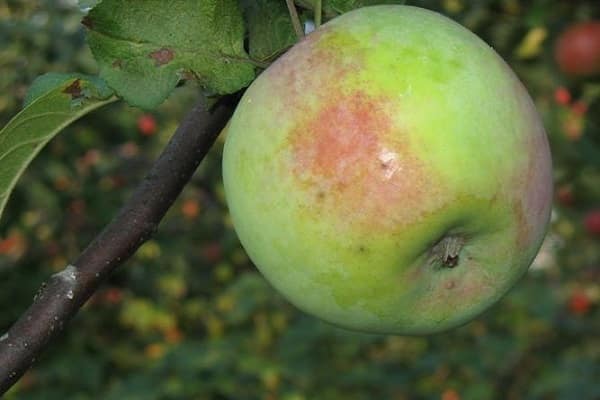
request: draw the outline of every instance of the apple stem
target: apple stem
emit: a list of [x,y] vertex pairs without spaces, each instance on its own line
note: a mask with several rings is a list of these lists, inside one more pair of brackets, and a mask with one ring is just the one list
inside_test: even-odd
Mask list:
[[289,12],[292,23],[293,26],[297,36],[298,40],[302,39],[304,36],[304,32],[293,0],[286,0],[286,2]]
[[452,268],[458,265],[460,252],[464,246],[464,238],[460,236],[452,235],[447,234],[432,247],[430,251],[430,263],[434,265],[441,265],[443,267]]
[[451,268],[455,267],[458,263],[459,259],[459,253],[463,246],[463,242],[461,238],[454,236],[448,236],[443,239],[443,253],[442,262],[444,266]]
[[314,12],[314,16],[315,28],[319,28],[322,22],[322,0],[317,0],[315,1]]

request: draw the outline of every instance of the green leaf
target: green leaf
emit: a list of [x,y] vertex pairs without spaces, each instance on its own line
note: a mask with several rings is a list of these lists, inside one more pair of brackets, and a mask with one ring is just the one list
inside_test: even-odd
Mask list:
[[168,6],[161,0],[132,1],[116,0],[104,0],[92,10],[82,22],[89,28],[88,43],[100,67],[100,74],[117,93],[132,105],[144,108],[154,108],[165,100],[181,79],[185,77],[194,77],[209,91],[219,94],[232,93],[248,85],[255,76],[254,67],[244,50],[244,26],[242,16],[236,0],[178,0],[169,2]]
[[[323,0],[323,8],[326,14],[332,11],[339,14],[347,12],[351,10],[363,7],[376,5],[387,4],[405,4],[407,0]],[[298,4],[299,3],[304,6],[314,6],[314,0],[298,0]]]
[[296,37],[285,2],[278,0],[243,0],[244,8],[244,14],[248,24],[249,44],[249,51],[252,58],[262,61],[266,61],[279,54],[296,42]]
[[97,108],[114,100],[111,90],[98,78],[69,74],[48,74],[38,78],[32,85],[26,97],[24,109],[9,121],[7,125],[0,131],[0,216],[3,211],[10,194],[17,181],[27,166],[44,145],[62,129],[80,117]]

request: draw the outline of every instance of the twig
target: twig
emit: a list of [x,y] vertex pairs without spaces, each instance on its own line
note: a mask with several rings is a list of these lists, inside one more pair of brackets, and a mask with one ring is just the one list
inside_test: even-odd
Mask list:
[[292,23],[297,36],[298,40],[302,39],[304,36],[304,32],[293,0],[286,0],[286,2],[289,12]]
[[238,97],[232,95],[223,99],[208,111],[205,100],[201,100],[185,117],[162,153],[138,187],[116,216],[80,255],[73,265],[69,265],[61,272],[52,276],[48,283],[43,284],[34,298],[33,303],[4,335],[0,336],[0,396],[6,392],[27,370],[36,360],[47,345],[63,328],[114,269],[125,262],[155,231],[160,221],[191,177],[231,115]]
[[319,28],[321,26],[322,20],[322,0],[315,0],[314,12],[315,28]]

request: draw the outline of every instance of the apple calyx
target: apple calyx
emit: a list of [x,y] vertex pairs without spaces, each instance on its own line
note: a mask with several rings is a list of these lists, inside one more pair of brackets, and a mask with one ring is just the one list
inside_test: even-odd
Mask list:
[[457,236],[449,235],[443,237],[440,241],[439,240],[431,250],[432,257],[431,258],[431,263],[440,264],[444,267],[453,268],[458,265],[460,252],[465,243],[464,238]]

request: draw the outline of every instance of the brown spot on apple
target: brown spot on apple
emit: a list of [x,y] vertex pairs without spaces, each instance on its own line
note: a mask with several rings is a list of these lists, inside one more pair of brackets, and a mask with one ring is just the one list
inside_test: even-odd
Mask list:
[[278,102],[273,104],[277,120],[273,122],[286,127],[286,141],[282,147],[291,151],[282,168],[292,168],[294,182],[303,188],[307,196],[302,209],[313,208],[313,215],[333,215],[343,225],[362,225],[365,230],[379,229],[397,231],[440,209],[451,201],[442,178],[433,171],[434,165],[427,161],[417,132],[403,123],[401,97],[371,88],[360,73],[368,64],[370,48],[349,32],[336,32],[326,26],[309,35],[265,71],[262,81],[268,91]]
[[347,94],[342,94],[302,120],[290,134],[292,153],[292,167],[297,180],[310,192],[316,192],[321,204],[339,215],[343,221],[347,219],[379,227],[396,227],[412,222],[423,208],[424,200],[436,186],[422,161],[416,156],[393,116],[398,107],[389,98],[373,96],[359,90]]
[[517,247],[521,248],[525,248],[529,245],[530,237],[530,230],[529,223],[525,215],[523,206],[521,200],[516,200],[513,205],[513,210],[517,223],[517,230],[516,241]]

